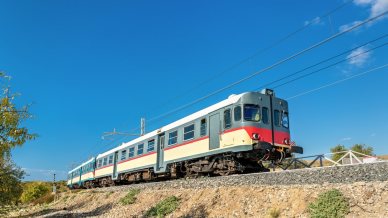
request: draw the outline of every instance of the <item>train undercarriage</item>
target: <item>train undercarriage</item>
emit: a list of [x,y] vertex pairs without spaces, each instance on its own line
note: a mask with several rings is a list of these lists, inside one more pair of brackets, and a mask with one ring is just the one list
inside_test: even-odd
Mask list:
[[104,177],[93,180],[87,181],[83,184],[84,188],[107,187],[111,186],[145,182],[169,180],[169,179],[190,178],[194,178],[206,176],[224,176],[234,174],[241,174],[261,172],[267,172],[270,170],[263,166],[263,161],[270,161],[275,164],[279,164],[283,159],[291,155],[287,154],[279,149],[258,149],[258,146],[254,146],[253,150],[249,151],[233,153],[232,152],[203,157],[195,159],[179,162],[169,164],[167,172],[163,173],[155,173],[153,168],[148,168],[134,172],[130,172],[119,174],[117,179],[113,180],[111,176]]

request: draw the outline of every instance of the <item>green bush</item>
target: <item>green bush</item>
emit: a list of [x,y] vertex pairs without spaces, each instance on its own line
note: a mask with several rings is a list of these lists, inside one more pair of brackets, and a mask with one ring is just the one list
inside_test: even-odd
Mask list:
[[334,218],[345,217],[346,214],[349,213],[349,205],[348,201],[339,190],[335,189],[332,189],[319,195],[315,202],[310,203],[308,207],[309,212],[312,218],[321,218],[332,217]]
[[136,199],[136,195],[140,193],[140,190],[138,189],[134,189],[130,190],[127,194],[127,195],[120,199],[120,202],[124,205],[132,204],[135,203]]
[[155,217],[155,216],[159,217],[163,217],[173,212],[174,210],[178,208],[180,199],[174,196],[171,196],[161,201],[156,205],[148,210],[145,215],[147,217]]
[[269,217],[272,218],[278,218],[280,215],[280,210],[276,208],[272,208],[269,212]]
[[23,189],[23,192],[21,197],[21,201],[24,203],[30,203],[44,196],[49,193],[50,193],[50,188],[47,184],[41,183],[29,183],[31,184],[26,184]]

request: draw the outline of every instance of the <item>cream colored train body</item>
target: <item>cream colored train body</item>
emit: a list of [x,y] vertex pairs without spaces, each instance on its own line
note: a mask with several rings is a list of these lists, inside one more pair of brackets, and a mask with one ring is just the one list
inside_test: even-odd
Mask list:
[[[232,173],[254,172],[267,170],[261,166],[261,161],[266,160],[278,161],[294,152],[299,153],[303,152],[301,147],[290,145],[290,140],[287,102],[274,96],[273,91],[268,90],[261,92],[250,92],[231,96],[227,99],[133,140],[101,154],[71,171],[68,183],[71,187],[77,183],[79,187],[90,187],[111,185],[128,182],[160,179],[165,178],[177,178],[185,176],[204,174],[224,175]],[[94,164],[88,172],[83,171],[82,166]],[[81,171],[78,179],[71,175],[78,171]]]

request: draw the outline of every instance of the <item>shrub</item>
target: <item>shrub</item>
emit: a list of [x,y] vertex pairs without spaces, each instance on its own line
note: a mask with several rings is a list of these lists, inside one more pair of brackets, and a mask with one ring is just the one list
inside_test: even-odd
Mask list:
[[315,202],[310,203],[308,207],[309,212],[312,218],[339,217],[344,217],[348,212],[349,214],[349,205],[348,201],[339,190],[335,189],[332,189],[319,195]]
[[280,215],[280,210],[276,208],[272,208],[269,212],[269,217],[272,218],[278,218]]
[[120,202],[124,205],[132,204],[135,203],[136,199],[136,195],[140,193],[140,190],[138,189],[134,189],[130,190],[127,194],[127,195],[120,199]]
[[21,198],[21,201],[24,203],[30,203],[47,194],[50,193],[50,188],[46,185],[42,183],[33,183],[29,184],[26,184],[23,191]]
[[153,217],[155,216],[159,217],[163,217],[173,212],[177,208],[178,208],[180,199],[174,196],[171,196],[161,201],[156,205],[148,210],[145,215],[147,217]]

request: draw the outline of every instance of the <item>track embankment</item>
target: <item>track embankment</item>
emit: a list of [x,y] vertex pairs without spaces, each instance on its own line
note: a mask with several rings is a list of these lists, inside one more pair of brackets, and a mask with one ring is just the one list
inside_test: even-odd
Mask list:
[[[131,185],[78,191],[66,193],[62,193],[57,201],[44,207],[40,206],[15,212],[13,216],[74,217],[143,217],[149,209],[162,200],[170,196],[176,196],[181,200],[178,207],[169,217],[270,217],[277,214],[281,217],[309,217],[308,205],[315,200],[320,193],[334,188],[340,190],[348,200],[350,209],[349,217],[388,217],[388,161],[376,163],[347,166],[318,168],[242,175],[235,175],[224,177],[207,177],[195,179],[186,179],[162,182],[135,184]],[[133,204],[124,205],[119,201],[132,189],[140,190]]]
[[236,175],[213,177],[204,177],[193,179],[185,179],[148,183],[135,184],[127,186],[121,186],[98,189],[100,191],[123,190],[132,188],[147,189],[180,188],[209,188],[235,186],[270,185],[293,185],[335,183],[373,182],[374,181],[388,181],[388,162],[379,162],[375,163],[351,165],[313,168],[282,171],[259,173],[240,175]]

